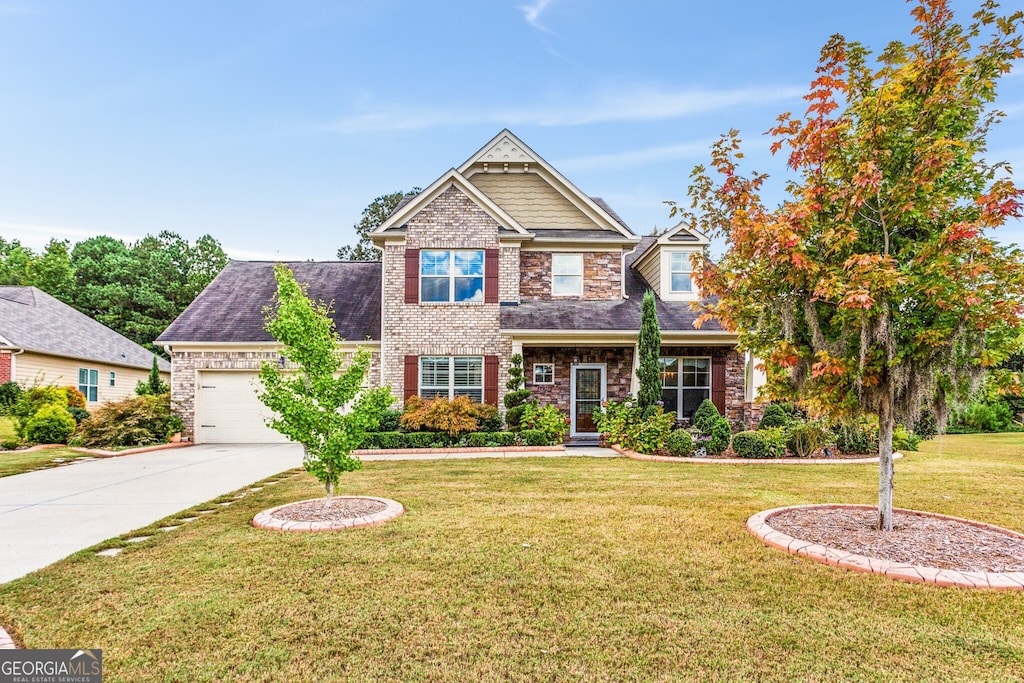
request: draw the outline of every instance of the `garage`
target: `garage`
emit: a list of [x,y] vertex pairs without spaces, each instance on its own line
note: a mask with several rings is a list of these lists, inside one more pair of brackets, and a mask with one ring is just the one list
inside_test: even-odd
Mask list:
[[287,443],[287,439],[279,433],[265,425],[264,419],[270,412],[256,397],[257,374],[252,372],[201,371],[198,376],[195,424],[195,443]]

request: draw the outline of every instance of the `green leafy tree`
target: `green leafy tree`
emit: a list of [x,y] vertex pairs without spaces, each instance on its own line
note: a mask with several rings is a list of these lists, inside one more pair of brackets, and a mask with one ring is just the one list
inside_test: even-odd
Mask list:
[[159,368],[157,356],[154,355],[152,365],[146,381],[139,380],[136,386],[135,391],[136,395],[143,396],[147,395],[158,396],[162,394],[167,393],[170,389],[166,383],[162,380]]
[[640,410],[645,411],[662,399],[662,386],[659,362],[661,339],[655,296],[651,290],[646,291],[643,298],[640,327],[637,348],[639,359],[636,372],[639,383],[637,399]]
[[282,264],[274,267],[277,284],[276,307],[267,311],[266,329],[282,345],[281,354],[293,367],[280,367],[277,363],[265,362],[260,371],[259,399],[275,413],[266,424],[304,447],[304,467],[325,485],[329,506],[341,473],[361,468],[361,461],[350,454],[364,441],[366,433],[376,428],[384,411],[394,402],[389,387],[362,390],[361,386],[370,362],[370,352],[360,348],[347,362],[339,348],[339,339],[327,304],[310,300],[290,269]]
[[18,239],[8,241],[0,236],[0,285],[15,285],[26,286],[31,284],[30,267],[36,257],[32,250],[22,245]]
[[416,187],[408,192],[394,192],[376,197],[363,211],[360,219],[353,227],[359,239],[354,246],[350,245],[342,247],[336,252],[338,260],[355,261],[373,261],[379,259],[379,253],[372,245],[369,235],[386,220],[405,196],[418,194],[423,189]]
[[871,412],[879,418],[879,529],[892,529],[893,469],[892,446],[895,421],[912,424],[924,405],[930,407],[943,426],[952,400],[987,368],[1002,362],[1019,325],[1024,294],[1024,261],[1020,250],[1000,247],[986,233],[1022,213],[1021,196],[1004,163],[992,163],[983,156],[989,127],[1002,115],[992,108],[998,81],[1022,55],[1020,31],[1024,12],[999,17],[996,3],[985,1],[969,26],[955,24],[947,0],[916,0],[913,9],[916,43],[891,42],[872,67],[867,49],[836,34],[824,47],[803,118],[784,114],[773,131],[773,151],[789,148],[788,165],[795,177],[787,184],[788,201],[768,209],[759,197],[766,175],[740,173],[741,142],[733,130],[713,146],[711,165],[718,179],[702,167],[695,168],[690,193],[695,211],[687,216],[695,226],[726,241],[727,253],[717,264],[696,274],[703,292],[718,297],[707,302],[701,320],[716,317],[739,334],[739,344],[768,362],[770,397],[799,399],[813,413],[850,417]]

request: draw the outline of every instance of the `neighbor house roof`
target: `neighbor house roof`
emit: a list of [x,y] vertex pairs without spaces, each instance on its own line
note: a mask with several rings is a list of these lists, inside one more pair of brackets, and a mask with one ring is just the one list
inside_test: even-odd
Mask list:
[[[655,242],[657,238],[648,236],[643,238],[626,260],[625,277],[625,292],[628,299],[603,301],[559,300],[528,301],[501,307],[501,329],[506,330],[580,330],[602,331],[639,330],[641,306],[644,294],[649,287],[637,271],[629,266]],[[700,313],[692,310],[689,302],[677,301],[664,301],[659,298],[656,305],[661,331],[696,331],[694,323]],[[722,328],[716,319],[701,326],[702,331],[721,332]]]
[[[272,342],[273,338],[265,329],[264,309],[272,304],[277,289],[273,269],[277,262],[267,261],[231,261],[199,296],[156,340],[163,343],[188,342],[246,343],[251,342]],[[307,293],[312,299],[333,303],[332,317],[339,335],[347,341],[381,340],[381,262],[346,262],[332,261],[327,262],[290,262],[285,264],[294,272],[296,280],[307,287]]]
[[[35,287],[11,286],[0,286],[0,346],[32,352],[121,366],[149,369],[152,365],[153,353],[113,330]],[[159,368],[165,372],[170,372],[170,363],[159,358]]]

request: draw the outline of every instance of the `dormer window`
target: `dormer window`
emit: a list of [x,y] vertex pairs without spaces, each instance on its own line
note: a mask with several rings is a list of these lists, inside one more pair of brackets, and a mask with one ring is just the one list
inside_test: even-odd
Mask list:
[[435,303],[460,302],[484,302],[484,250],[423,250],[420,254],[420,301]]
[[689,252],[674,252],[670,254],[670,291],[673,293],[693,293],[692,270]]
[[579,253],[552,253],[552,296],[583,296],[583,255]]

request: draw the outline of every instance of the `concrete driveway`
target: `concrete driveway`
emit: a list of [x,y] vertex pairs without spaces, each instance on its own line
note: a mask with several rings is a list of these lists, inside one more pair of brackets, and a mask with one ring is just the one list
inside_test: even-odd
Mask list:
[[206,445],[160,451],[99,460],[79,461],[66,466],[0,478],[0,583],[7,582],[53,563],[79,550],[152,523],[162,518],[285,470],[302,465],[302,446],[285,445]]

